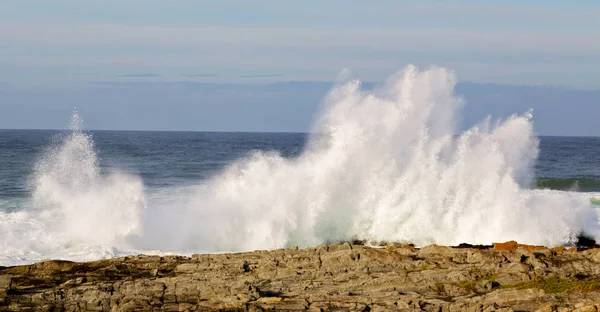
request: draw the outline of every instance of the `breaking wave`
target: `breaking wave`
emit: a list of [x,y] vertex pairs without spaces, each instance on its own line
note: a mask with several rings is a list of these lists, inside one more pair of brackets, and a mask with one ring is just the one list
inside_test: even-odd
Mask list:
[[32,179],[31,210],[0,214],[2,252],[1,259],[36,259],[48,257],[84,260],[155,249],[185,253],[231,251],[314,245],[357,237],[369,240],[410,242],[417,245],[436,244],[481,243],[514,240],[524,243],[554,246],[571,242],[581,231],[600,240],[598,216],[582,193],[536,189],[532,168],[538,153],[538,140],[533,134],[532,111],[495,122],[489,119],[457,135],[455,124],[463,104],[462,99],[454,95],[455,76],[444,68],[431,68],[421,72],[415,66],[408,66],[374,91],[363,91],[359,81],[349,81],[334,87],[325,100],[308,146],[297,158],[285,158],[276,153],[257,152],[231,164],[216,177],[193,186],[170,191],[177,194],[148,201],[141,178],[117,172],[101,173],[91,138],[78,127],[79,119],[75,114],[72,131],[49,149],[37,164]]
[[493,122],[489,119],[458,135],[454,135],[456,117],[464,102],[453,94],[455,76],[443,68],[432,68],[421,72],[411,65],[375,91],[362,91],[358,81],[351,81],[334,88],[326,99],[323,110],[315,125],[314,136],[307,149],[296,159],[287,159],[272,153],[257,153],[233,164],[219,176],[191,191],[184,201],[170,204],[184,218],[176,235],[169,240],[183,244],[179,248],[192,245],[211,250],[236,250],[267,249],[293,245],[310,246],[333,240],[344,240],[358,237],[369,240],[405,241],[421,245],[430,244],[486,243],[510,240],[533,244],[556,245],[571,242],[582,231],[598,238],[598,217],[587,201],[579,194],[534,189],[531,170],[538,153],[538,139],[533,135],[532,112],[513,116],[503,121]]

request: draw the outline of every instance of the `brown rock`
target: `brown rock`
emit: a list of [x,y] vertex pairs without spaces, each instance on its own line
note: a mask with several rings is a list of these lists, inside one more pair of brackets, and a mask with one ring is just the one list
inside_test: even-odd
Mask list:
[[0,268],[0,311],[58,310],[71,311],[190,311],[219,310],[242,311],[283,310],[293,311],[302,310],[319,311],[328,310],[363,311],[415,310],[434,311],[531,311],[592,310],[600,300],[600,250],[562,252],[562,250],[507,242],[494,244],[493,249],[463,246],[459,248],[431,245],[419,249],[411,246],[389,246],[378,248],[349,244],[325,245],[304,249],[288,249],[231,254],[197,255],[190,257],[133,256],[85,263],[62,261],[48,261],[25,266]]
[[515,241],[506,241],[508,242],[500,243],[493,243],[493,250],[498,250],[513,251],[519,248],[526,249],[524,250],[537,251],[548,250],[548,248],[543,246],[537,246],[531,245],[519,244]]
[[518,243],[515,241],[507,241],[509,242],[499,243],[493,243],[493,249],[496,250],[502,250],[513,251],[517,249]]

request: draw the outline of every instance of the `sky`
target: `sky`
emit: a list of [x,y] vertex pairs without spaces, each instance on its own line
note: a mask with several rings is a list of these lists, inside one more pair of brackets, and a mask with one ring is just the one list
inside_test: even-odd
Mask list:
[[291,1],[269,0],[183,0],[167,2],[162,0],[37,0],[0,1],[0,80],[22,82],[112,80],[187,80],[220,81],[273,80],[284,78],[292,80],[332,80],[342,68],[349,68],[364,80],[380,79],[409,63],[424,65],[434,64],[454,68],[461,80],[498,83],[563,85],[585,88],[600,88],[600,79],[595,79],[600,70],[600,2],[595,0],[563,1],[450,0],[422,1],[381,0],[377,1],[319,0]]
[[[151,83],[163,89],[170,89],[173,83],[264,84],[293,81],[333,81],[345,68],[364,81],[380,81],[408,64],[445,66],[455,71],[459,81],[530,86],[555,86],[573,89],[600,90],[600,0],[563,1],[463,0],[412,1],[390,0],[369,1],[327,0],[284,1],[278,0],[182,0],[169,2],[162,0],[7,0],[0,2],[0,115],[0,127],[57,127],[68,117],[40,120],[25,114],[36,110],[47,111],[47,116],[64,115],[64,107],[82,106],[93,96],[96,114],[87,118],[120,113],[108,111],[109,96],[97,90],[98,83],[121,83],[129,87],[136,82]],[[176,105],[189,100],[190,95],[165,92],[148,99],[149,114],[166,114],[157,97]],[[299,103],[287,110],[311,117],[317,104]],[[221,120],[226,130],[249,130],[261,128],[255,125],[236,129],[239,119]],[[100,128],[124,127],[108,118],[92,124]],[[299,130],[307,128],[307,120],[290,129],[274,124],[265,130]],[[113,97],[124,105],[135,106],[110,90]],[[186,129],[207,129],[189,124]],[[139,124],[145,130],[153,127],[149,124]]]

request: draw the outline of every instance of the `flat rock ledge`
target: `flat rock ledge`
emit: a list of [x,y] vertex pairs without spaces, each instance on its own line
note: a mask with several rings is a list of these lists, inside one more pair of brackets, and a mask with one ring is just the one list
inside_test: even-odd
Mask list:
[[296,248],[242,253],[183,256],[133,256],[83,263],[63,261],[48,261],[24,266],[0,267],[0,311],[261,311],[265,310],[312,311],[571,311],[600,311],[600,248],[581,249],[549,248],[507,242],[486,246],[463,245],[456,247],[431,245],[421,248],[410,246],[389,246],[377,248],[349,243],[328,245],[304,249]]

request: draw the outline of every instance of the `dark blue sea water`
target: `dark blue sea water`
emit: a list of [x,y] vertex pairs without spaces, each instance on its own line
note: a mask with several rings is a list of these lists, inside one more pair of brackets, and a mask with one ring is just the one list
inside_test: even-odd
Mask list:
[[[280,151],[284,157],[293,157],[298,155],[306,142],[307,134],[295,133],[230,133],[208,132],[182,132],[88,131],[94,142],[101,169],[106,171],[116,169],[140,175],[147,187],[152,188],[167,187],[191,183],[208,178],[235,160],[246,156],[253,151]],[[56,137],[65,131],[39,130],[0,130],[0,199],[28,197],[27,179],[32,172],[35,163],[49,146],[55,143]]]
[[538,187],[556,189],[586,191],[600,191],[600,138],[596,137],[552,137],[542,136],[540,139],[540,151],[539,156],[535,163],[535,175]]
[[[139,175],[147,188],[165,188],[197,182],[206,179],[215,174],[234,161],[245,157],[255,151],[277,151],[287,158],[298,156],[305,146],[309,134],[301,133],[257,133],[185,132],[87,131],[93,138],[98,155],[100,168],[105,171],[117,169]],[[535,176],[538,188],[584,191],[600,191],[600,137],[555,137],[541,136],[540,141],[540,153],[535,165]],[[29,197],[28,179],[31,175],[35,163],[61,132],[49,130],[0,130],[0,201],[5,203],[0,209],[7,209],[7,201],[23,199]]]

